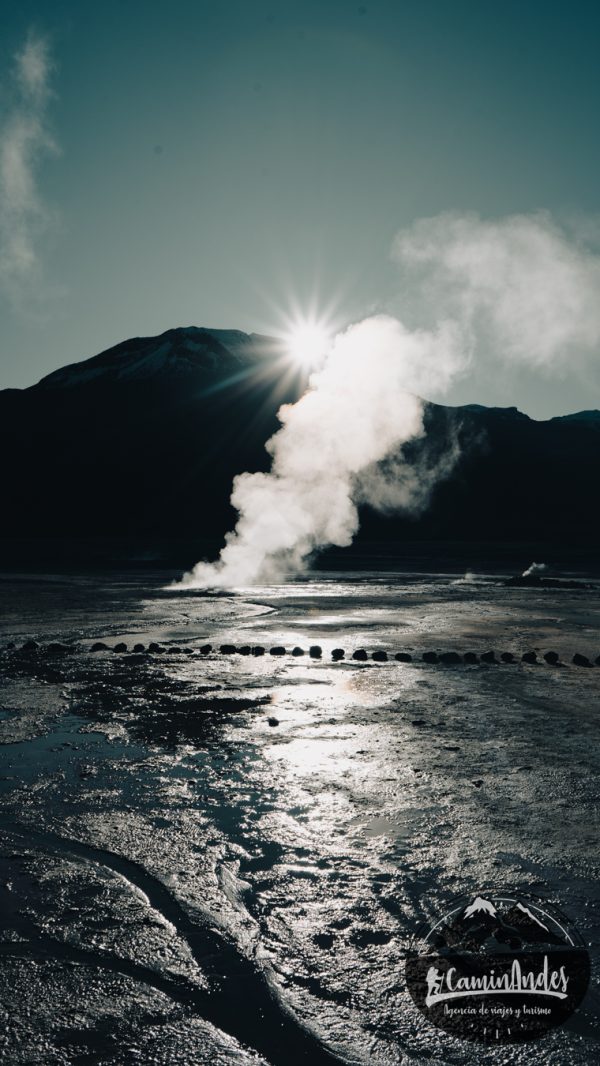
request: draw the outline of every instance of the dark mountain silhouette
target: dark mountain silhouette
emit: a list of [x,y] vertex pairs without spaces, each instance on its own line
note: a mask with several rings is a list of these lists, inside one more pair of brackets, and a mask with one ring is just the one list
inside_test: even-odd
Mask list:
[[[158,337],[128,340],[95,357],[53,372],[31,388],[0,390],[0,440],[3,458],[3,498],[2,549],[5,563],[44,545],[89,544],[106,538],[128,543],[131,556],[152,554],[157,544],[180,539],[215,550],[236,518],[228,500],[234,475],[245,470],[268,470],[270,459],[263,446],[278,426],[276,413],[281,403],[295,401],[307,383],[290,365],[276,340],[256,335],[192,327],[170,330]],[[596,489],[600,454],[600,412],[589,411],[537,423],[514,408],[487,408],[477,405],[454,408],[426,404],[427,438],[404,449],[410,462],[432,466],[455,445],[461,453],[452,471],[434,490],[429,509],[416,518],[404,515],[383,516],[365,507],[357,547],[374,542],[388,547],[408,541],[505,543],[518,541],[596,551],[599,507]]]

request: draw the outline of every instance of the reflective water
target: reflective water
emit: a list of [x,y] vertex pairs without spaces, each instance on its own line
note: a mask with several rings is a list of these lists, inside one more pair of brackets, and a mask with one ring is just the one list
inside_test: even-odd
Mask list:
[[[0,803],[2,911],[0,997],[8,1021],[0,1062],[208,1063],[256,1061],[255,1054],[272,1063],[592,1063],[600,1050],[595,992],[566,1027],[531,1045],[499,1048],[468,1045],[426,1026],[405,989],[403,962],[412,934],[452,896],[488,884],[527,887],[559,903],[590,944],[595,972],[600,925],[597,832],[599,670],[571,666],[572,653],[599,654],[599,592],[505,588],[494,574],[460,582],[455,575],[323,574],[316,580],[216,596],[176,592],[165,573],[149,581],[136,575],[42,579],[6,577],[1,583],[4,609],[0,641],[77,641],[77,652],[51,655],[10,650],[2,654]],[[556,649],[565,665],[427,665],[419,659],[424,650],[521,652]],[[161,654],[90,653],[94,641],[163,642]],[[347,661],[358,647],[411,652],[413,663]],[[203,643],[265,646],[265,657],[199,653]],[[269,656],[274,645],[309,647],[320,645],[323,658]],[[344,661],[331,663],[333,648],[345,649]]]

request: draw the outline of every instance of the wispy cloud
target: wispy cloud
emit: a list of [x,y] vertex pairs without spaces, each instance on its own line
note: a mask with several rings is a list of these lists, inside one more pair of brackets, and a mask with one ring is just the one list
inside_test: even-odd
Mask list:
[[43,239],[56,220],[56,214],[45,202],[39,187],[39,171],[44,157],[58,152],[57,144],[51,134],[48,122],[48,108],[52,97],[51,78],[54,67],[48,40],[31,32],[23,47],[15,56],[10,96],[11,102],[0,131],[0,283],[4,291],[15,305],[22,306],[30,300],[48,296],[49,290],[44,277],[41,255]]

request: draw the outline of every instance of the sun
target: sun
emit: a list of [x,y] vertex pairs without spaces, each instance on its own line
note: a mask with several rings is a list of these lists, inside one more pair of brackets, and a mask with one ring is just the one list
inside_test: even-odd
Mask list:
[[315,367],[322,363],[331,347],[331,338],[325,328],[316,322],[306,322],[295,325],[285,337],[287,350],[294,361],[306,367]]

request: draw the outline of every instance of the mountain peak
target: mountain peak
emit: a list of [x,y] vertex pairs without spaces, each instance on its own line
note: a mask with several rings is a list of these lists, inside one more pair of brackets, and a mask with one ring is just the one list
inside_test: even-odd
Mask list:
[[155,337],[139,337],[124,341],[86,360],[69,365],[46,375],[33,389],[67,389],[95,384],[131,384],[143,381],[160,380],[166,373],[170,377],[211,376],[216,372],[234,373],[247,370],[266,358],[274,358],[281,353],[281,343],[272,338],[240,331],[189,326],[172,328]]
[[464,917],[467,918],[472,917],[475,913],[483,912],[493,917],[496,916],[497,911],[492,903],[479,896],[477,896],[469,906],[464,910]]

